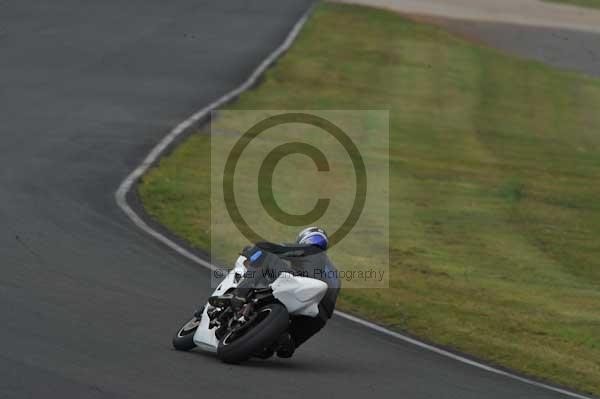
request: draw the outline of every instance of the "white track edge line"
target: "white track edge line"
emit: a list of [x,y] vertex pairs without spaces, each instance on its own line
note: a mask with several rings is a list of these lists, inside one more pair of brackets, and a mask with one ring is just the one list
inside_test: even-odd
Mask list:
[[[136,226],[182,256],[212,271],[219,270],[220,268],[195,255],[152,228],[130,207],[126,200],[127,194],[139,178],[143,176],[150,167],[170,145],[178,137],[189,128],[215,110],[251,87],[268,67],[285,52],[289,49],[305,24],[313,10],[314,6],[308,10],[294,26],[282,44],[271,53],[253,72],[248,79],[237,88],[192,115],[173,129],[155,146],[138,167],[131,172],[121,184],[115,194],[117,204]],[[349,314],[336,310],[335,314],[343,318],[384,334],[438,354],[486,371],[507,377],[524,383],[579,399],[594,399],[591,397],[582,395],[516,375],[461,356],[391,330]]]
[[438,354],[478,368],[522,382],[531,385],[549,390],[575,398],[582,399],[593,399],[592,397],[586,396],[540,382],[516,375],[476,361],[472,360],[451,352],[423,342],[394,331],[389,330],[379,325],[370,322],[349,314],[339,311],[335,311],[336,315],[389,336],[393,337],[408,343]]

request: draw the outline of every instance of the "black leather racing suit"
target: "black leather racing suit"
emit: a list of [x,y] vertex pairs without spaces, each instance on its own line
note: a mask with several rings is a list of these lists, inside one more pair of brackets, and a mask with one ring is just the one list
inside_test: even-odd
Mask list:
[[239,289],[262,286],[266,286],[272,282],[283,272],[305,277],[315,278],[326,283],[329,288],[319,304],[319,313],[317,317],[299,316],[293,316],[290,325],[290,333],[297,348],[299,346],[324,327],[333,314],[341,285],[334,265],[328,257],[325,251],[314,245],[285,244],[281,245],[265,242],[260,242],[243,250],[241,254],[248,259],[247,266],[250,275],[240,284]]

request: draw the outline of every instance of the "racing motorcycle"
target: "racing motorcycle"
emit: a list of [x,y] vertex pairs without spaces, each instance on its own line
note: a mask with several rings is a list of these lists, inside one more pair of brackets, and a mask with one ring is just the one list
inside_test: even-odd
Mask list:
[[172,342],[175,349],[185,351],[195,348],[215,353],[225,363],[240,363],[252,357],[265,358],[272,354],[279,339],[288,330],[291,317],[297,315],[316,317],[319,312],[318,305],[329,287],[323,281],[282,272],[270,284],[259,284],[248,289],[237,290],[238,286],[249,276],[246,257],[240,255],[233,268],[213,293],[204,307],[197,311],[191,320],[184,324],[175,335]]

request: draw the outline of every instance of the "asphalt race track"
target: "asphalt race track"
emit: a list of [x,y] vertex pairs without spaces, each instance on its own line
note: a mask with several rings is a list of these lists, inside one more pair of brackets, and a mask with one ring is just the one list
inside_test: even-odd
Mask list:
[[600,78],[600,33],[554,28],[547,28],[500,23],[442,19],[436,20],[450,31],[478,41],[507,52],[526,58],[530,58],[558,68],[576,71]]
[[185,117],[240,84],[260,61],[282,42],[291,27],[309,6],[308,1],[291,0],[247,1],[134,0],[126,1],[0,1],[0,318],[0,398],[58,397],[67,398],[190,398],[209,397],[254,398],[333,397],[360,398],[558,398],[562,395],[472,367],[386,336],[336,317],[322,334],[302,348],[291,362],[277,359],[233,367],[200,352],[180,353],[171,349],[170,340],[175,329],[209,293],[209,272],[183,259],[142,233],[115,205],[114,192],[124,178],[162,136]]

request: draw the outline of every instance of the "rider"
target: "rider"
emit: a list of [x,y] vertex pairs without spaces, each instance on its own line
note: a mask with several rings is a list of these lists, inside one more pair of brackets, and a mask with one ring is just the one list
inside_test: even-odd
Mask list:
[[[326,253],[329,246],[329,239],[325,231],[318,227],[310,227],[301,231],[298,235],[295,244],[276,244],[265,242],[257,243],[253,246],[245,248],[241,254],[249,260],[249,267],[259,267],[266,264],[278,274],[284,271],[299,275],[318,279],[325,282],[329,288],[319,304],[319,313],[316,317],[302,316],[292,316],[289,330],[279,340],[276,350],[279,357],[290,358],[293,354],[295,349],[324,327],[326,323],[332,316],[341,285],[337,275],[336,269]],[[272,350],[262,355],[266,357],[272,354]]]

